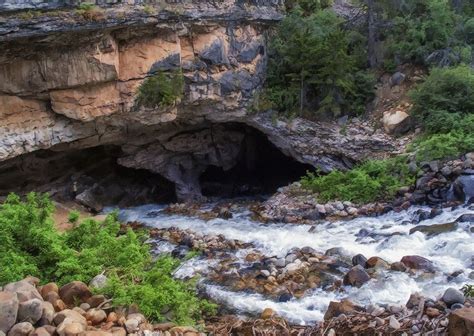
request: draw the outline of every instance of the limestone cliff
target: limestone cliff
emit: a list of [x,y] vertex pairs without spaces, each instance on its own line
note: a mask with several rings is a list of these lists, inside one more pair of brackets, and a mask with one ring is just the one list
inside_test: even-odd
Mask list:
[[[0,1],[0,9],[4,10],[0,20],[0,162],[42,149],[58,151],[112,144],[122,146],[123,154],[118,163],[133,168],[144,168],[160,174],[176,184],[179,198],[200,196],[199,176],[207,166],[212,165],[228,169],[234,166],[244,135],[226,128],[225,123],[234,122],[244,123],[261,131],[286,154],[300,161],[326,170],[345,167],[376,152],[393,151],[392,143],[384,136],[358,132],[342,135],[338,126],[312,123],[274,123],[268,114],[253,115],[250,108],[254,94],[262,86],[265,76],[267,30],[281,19],[281,2],[268,0],[248,0],[199,1],[142,5],[140,1],[96,3],[101,5],[90,12],[74,9],[77,1]],[[185,94],[180,102],[169,107],[147,108],[136,104],[137,90],[146,78],[159,71],[166,71],[180,68],[185,79]],[[30,8],[43,8],[47,11],[24,11]]]

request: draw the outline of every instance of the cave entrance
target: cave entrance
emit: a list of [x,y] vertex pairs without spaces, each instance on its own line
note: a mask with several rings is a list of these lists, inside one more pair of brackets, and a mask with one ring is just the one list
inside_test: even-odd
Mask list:
[[287,185],[292,182],[299,180],[308,171],[315,170],[311,165],[301,163],[292,158],[287,156],[280,151],[276,146],[272,144],[264,134],[254,128],[241,124],[226,124],[227,129],[241,132],[245,134],[236,164],[230,170],[224,170],[223,168],[211,165],[204,171],[200,177],[200,182],[203,196],[210,197],[235,197],[274,193],[279,187]]
[[31,191],[46,192],[55,200],[61,202],[76,201],[94,211],[99,212],[106,206],[114,206],[125,207],[153,203],[167,203],[176,201],[174,185],[160,175],[143,169],[126,168],[117,163],[117,159],[123,154],[120,146],[108,145],[82,149],[77,149],[64,151],[40,150],[0,163],[0,197],[4,197],[10,192],[25,194]]

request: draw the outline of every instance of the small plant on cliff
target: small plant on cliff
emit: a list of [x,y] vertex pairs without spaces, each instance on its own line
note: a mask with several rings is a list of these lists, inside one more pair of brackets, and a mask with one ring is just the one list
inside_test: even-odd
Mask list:
[[333,200],[350,201],[358,203],[365,203],[383,199],[384,200],[393,198],[398,190],[402,187],[411,185],[414,181],[414,176],[409,171],[406,159],[402,157],[383,160],[370,160],[346,172],[338,171],[333,171],[326,175],[317,175],[313,173],[308,173],[302,180],[302,186],[318,194],[318,199],[324,202]]
[[76,14],[80,15],[82,18],[88,21],[99,21],[105,18],[105,16],[103,10],[92,3],[82,3],[77,7],[76,12]]
[[161,71],[154,75],[145,79],[145,80],[138,89],[138,95],[136,101],[137,105],[152,108],[160,107],[162,108],[171,106],[175,104],[183,97],[184,83],[184,78],[181,69],[167,73]]

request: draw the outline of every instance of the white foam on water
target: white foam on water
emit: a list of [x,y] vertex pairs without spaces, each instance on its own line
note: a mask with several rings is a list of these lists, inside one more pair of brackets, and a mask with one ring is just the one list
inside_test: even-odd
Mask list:
[[[434,298],[451,286],[459,288],[464,283],[474,283],[466,276],[473,271],[474,255],[474,235],[469,229],[469,224],[461,224],[456,231],[443,233],[430,238],[419,232],[410,235],[408,231],[417,225],[409,223],[418,206],[399,213],[390,213],[377,217],[362,217],[347,221],[327,222],[316,225],[314,231],[310,233],[308,225],[283,224],[273,224],[265,225],[250,220],[247,213],[241,213],[228,220],[218,219],[207,221],[194,218],[157,213],[163,206],[146,206],[122,210],[119,216],[124,220],[141,222],[153,227],[165,228],[174,227],[191,230],[203,234],[222,234],[228,239],[235,239],[252,243],[267,256],[284,256],[291,248],[309,246],[321,252],[334,247],[342,247],[351,256],[361,253],[367,257],[378,256],[390,262],[398,261],[405,255],[420,255],[432,261],[441,272],[434,278],[417,278],[401,272],[389,272],[359,288],[346,288],[346,292],[342,294],[328,293],[320,289],[301,299],[283,303],[274,302],[256,294],[230,292],[218,286],[206,285],[210,296],[241,312],[257,313],[267,307],[273,308],[281,315],[296,323],[309,323],[321,319],[330,301],[347,297],[361,304],[375,303],[404,304],[412,292],[420,292]],[[439,224],[451,222],[464,213],[473,213],[464,206],[452,211],[445,210],[442,214],[432,219],[421,222],[422,225]],[[195,261],[196,265],[186,266],[186,276],[191,276],[193,267],[202,269],[207,261]],[[466,272],[449,284],[446,275],[459,270]],[[361,230],[365,230],[366,236],[361,238]],[[146,215],[155,210],[154,217]]]

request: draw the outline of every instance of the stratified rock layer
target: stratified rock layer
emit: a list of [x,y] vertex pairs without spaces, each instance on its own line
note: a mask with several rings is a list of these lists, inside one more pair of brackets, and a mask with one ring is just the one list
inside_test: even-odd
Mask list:
[[[178,197],[182,199],[200,197],[199,176],[206,167],[212,165],[228,170],[235,164],[243,136],[217,124],[233,122],[243,123],[260,131],[285,154],[300,162],[328,171],[335,168],[343,169],[369,156],[396,151],[393,141],[381,132],[374,133],[373,128],[356,123],[342,126],[331,123],[304,122],[298,119],[290,123],[274,122],[271,114],[250,114],[254,93],[263,86],[266,68],[266,39],[268,28],[282,19],[280,3],[265,0],[245,3],[227,0],[217,4],[206,2],[167,4],[163,7],[118,4],[99,7],[88,13],[62,8],[63,12],[36,12],[32,14],[4,14],[0,21],[0,41],[3,47],[0,51],[0,86],[0,162],[42,149],[59,151],[108,145],[121,146],[125,155],[118,161],[126,167],[147,169],[160,174],[176,184]],[[137,90],[145,79],[159,71],[178,70],[182,71],[185,84],[184,97],[171,106],[151,108],[136,105]],[[53,7],[61,7],[63,2],[59,1]]]

